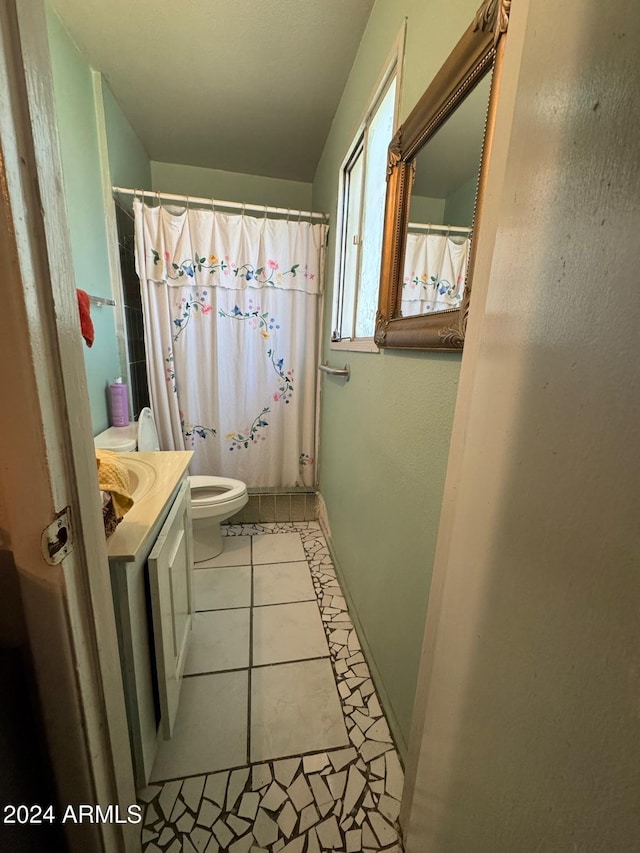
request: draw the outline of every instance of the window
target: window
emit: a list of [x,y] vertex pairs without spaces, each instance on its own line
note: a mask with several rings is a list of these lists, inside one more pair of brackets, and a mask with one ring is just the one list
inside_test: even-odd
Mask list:
[[400,66],[400,52],[397,46],[394,54],[383,75],[358,133],[342,166],[340,178],[340,216],[336,257],[336,286],[334,296],[332,331],[332,346],[336,348],[377,350],[373,341],[378,298],[386,183],[387,150],[397,124],[398,70]]

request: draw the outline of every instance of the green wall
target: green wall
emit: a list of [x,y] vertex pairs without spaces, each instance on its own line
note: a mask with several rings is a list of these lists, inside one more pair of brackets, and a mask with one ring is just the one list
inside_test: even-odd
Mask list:
[[[331,351],[329,344],[336,228],[332,228],[328,253],[323,358],[338,366],[349,361],[352,375],[349,382],[323,377],[320,452],[320,489],[325,499],[338,568],[377,674],[377,681],[401,751],[405,750],[409,732],[439,518],[461,357],[455,354],[385,351],[378,354]],[[476,0],[376,0],[316,173],[313,186],[313,208],[330,211],[335,224],[339,167],[354,136],[373,89],[405,17],[407,24],[400,116],[402,122],[472,19],[478,5]]]
[[[147,154],[104,80],[100,77],[99,104],[95,101],[92,70],[54,11],[47,6],[47,23],[53,75],[57,124],[62,157],[64,193],[70,231],[76,285],[93,295],[112,297],[107,239],[118,239],[116,234],[107,236],[101,175],[100,146],[96,110],[104,109],[104,116],[109,170],[112,184],[129,187],[151,188],[151,164]],[[108,385],[121,371],[116,333],[115,313],[113,308],[92,306],[91,313],[95,331],[95,341],[92,348],[83,347],[94,435],[110,425],[106,389]]]
[[470,178],[447,197],[444,214],[444,224],[459,226],[472,226],[476,189],[478,180],[476,174]]
[[112,185],[128,188],[152,189],[151,164],[146,151],[119,106],[105,81],[101,77],[101,87],[106,129],[109,167]]
[[[110,280],[100,170],[100,165],[91,70],[56,14],[47,7],[47,20],[54,86],[55,103],[63,169],[64,194],[70,231],[76,286],[94,295],[110,298],[112,294]],[[92,306],[91,313],[95,331],[95,341],[91,350],[83,345],[93,428],[96,433],[108,427],[106,387],[120,372],[113,308]]]
[[409,218],[411,222],[427,224],[441,224],[444,222],[445,204],[445,200],[440,198],[412,195],[410,206],[410,214]]
[[214,197],[222,200],[307,210],[311,208],[312,192],[312,185],[308,183],[230,172],[206,168],[152,161],[151,167],[152,171],[153,189],[162,192],[207,197]]

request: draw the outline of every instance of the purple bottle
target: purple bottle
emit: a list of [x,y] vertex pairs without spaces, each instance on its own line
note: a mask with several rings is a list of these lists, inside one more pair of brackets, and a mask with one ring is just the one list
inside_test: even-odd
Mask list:
[[109,391],[111,415],[111,422],[112,426],[119,427],[127,426],[129,422],[128,392],[126,384],[122,383],[122,378],[118,376],[109,387]]

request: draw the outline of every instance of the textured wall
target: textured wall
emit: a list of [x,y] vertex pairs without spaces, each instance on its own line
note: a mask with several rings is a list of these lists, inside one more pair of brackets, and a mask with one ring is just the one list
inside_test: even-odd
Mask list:
[[494,256],[477,282],[479,296],[486,290],[486,312],[471,317],[467,336],[478,343],[465,354],[452,451],[442,518],[452,518],[446,548],[438,547],[434,585],[442,589],[441,604],[430,608],[425,646],[426,710],[420,726],[418,773],[406,847],[407,853],[600,853],[636,853],[640,836],[638,703],[640,676],[638,555],[640,387],[637,359],[640,174],[638,164],[640,13],[632,0],[568,0],[559,11],[551,0],[514,3],[505,66],[517,32],[522,26],[521,62],[509,65],[517,89]]
[[[439,517],[460,362],[457,354],[390,352],[377,354],[332,352],[328,347],[336,233],[332,228],[327,263],[327,293],[323,357],[335,364],[351,363],[351,382],[323,378],[320,459],[320,489],[325,499],[337,561],[379,677],[378,683],[401,750],[405,749],[409,731]],[[404,73],[401,95],[401,120],[408,114],[474,15],[477,1],[376,0],[320,162],[313,185],[313,203],[315,208],[330,211],[335,224],[339,169],[368,104],[374,86],[405,17],[407,26]]]

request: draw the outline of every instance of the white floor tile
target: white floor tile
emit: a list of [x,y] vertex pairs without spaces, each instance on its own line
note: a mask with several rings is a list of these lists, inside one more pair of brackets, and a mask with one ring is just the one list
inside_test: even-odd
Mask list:
[[[356,635],[349,620],[321,533],[313,540],[302,530],[308,549],[324,562],[312,575],[312,586],[322,586],[320,609],[331,626],[330,639],[337,683],[325,643],[317,632],[319,614],[315,596],[295,601],[303,594],[301,560],[291,560],[292,524],[235,526],[235,533],[267,539],[278,559],[267,559],[259,552],[257,564],[197,570],[204,596],[213,595],[213,605],[233,601],[231,608],[195,614],[192,648],[186,667],[241,666],[238,670],[185,678],[174,740],[162,744],[149,784],[139,797],[147,804],[142,839],[144,853],[226,850],[249,853],[249,848],[294,853],[325,850],[385,850],[401,853],[402,846],[395,825],[400,807],[403,774]],[[287,661],[258,665],[247,671],[248,625],[253,626],[269,659],[287,655]],[[250,709],[251,742],[247,756],[247,713]],[[298,655],[319,653],[321,658],[299,660]],[[247,624],[251,600],[256,605]],[[243,656],[233,657],[240,644]],[[243,607],[232,605],[245,599]],[[257,664],[261,653],[256,645]]]
[[329,660],[315,660],[259,668],[252,670],[251,701],[251,762],[255,762],[318,750],[322,750],[347,745],[349,741],[331,667]]
[[249,607],[251,603],[251,567],[246,565],[233,567],[200,569],[194,572],[194,586],[195,607],[196,611],[219,609],[237,607]]
[[247,671],[190,677],[183,680],[173,739],[160,742],[150,781],[154,782],[165,779],[194,775],[245,764],[247,760],[247,718],[248,678]]
[[316,599],[315,593],[308,565],[305,560],[304,562],[291,562],[259,565],[254,567],[254,605],[260,605],[312,600]]
[[329,655],[329,649],[317,605],[315,601],[290,604],[273,605],[253,608],[253,665],[258,665],[320,657]]
[[195,569],[206,568],[236,566],[245,566],[251,563],[251,536],[238,536],[236,537],[223,537],[224,548],[222,553],[214,558],[200,562],[195,564]]
[[195,613],[184,673],[188,675],[198,673],[208,673],[231,669],[249,668],[249,658],[250,610],[247,608]]
[[288,533],[262,534],[253,537],[253,565],[282,562],[305,561],[305,555],[300,533]]

